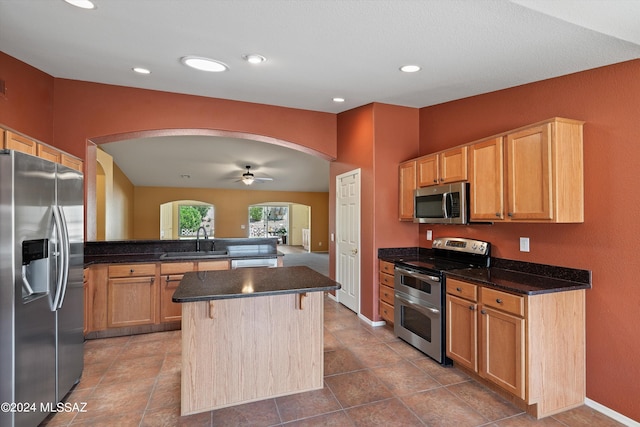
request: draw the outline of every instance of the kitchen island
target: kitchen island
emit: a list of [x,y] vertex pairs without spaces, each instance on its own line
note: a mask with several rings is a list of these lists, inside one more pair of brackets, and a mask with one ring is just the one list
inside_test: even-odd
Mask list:
[[275,268],[249,268],[221,271],[188,272],[184,275],[173,297],[173,302],[182,303],[182,360],[181,383],[181,416],[264,399],[323,388],[323,292],[340,289],[339,283],[305,266]]

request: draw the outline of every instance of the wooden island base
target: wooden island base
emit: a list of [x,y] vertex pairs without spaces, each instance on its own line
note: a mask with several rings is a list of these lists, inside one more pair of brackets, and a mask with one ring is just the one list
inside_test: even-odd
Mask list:
[[298,293],[182,303],[182,362],[181,385],[181,415],[188,415],[269,398],[319,389],[323,388],[323,292],[309,292],[303,297]]

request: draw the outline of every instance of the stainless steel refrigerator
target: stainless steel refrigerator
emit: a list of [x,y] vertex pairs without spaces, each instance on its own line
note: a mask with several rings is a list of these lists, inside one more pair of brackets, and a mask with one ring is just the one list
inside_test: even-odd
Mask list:
[[70,168],[33,156],[9,150],[0,150],[0,405],[0,426],[23,427],[37,426],[56,406],[79,380],[83,369],[83,303],[84,188],[82,174]]

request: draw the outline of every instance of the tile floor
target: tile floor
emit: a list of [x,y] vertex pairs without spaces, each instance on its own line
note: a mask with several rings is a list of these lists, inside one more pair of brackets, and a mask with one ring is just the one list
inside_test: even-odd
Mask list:
[[327,297],[325,301],[325,387],[321,390],[267,400],[180,418],[180,331],[87,341],[85,345],[85,368],[83,377],[66,401],[70,403],[86,402],[85,412],[60,413],[47,419],[43,424],[50,427],[59,426],[298,426],[451,426],[617,426],[622,425],[585,406],[538,421],[530,417],[454,368],[442,367],[395,337],[390,327],[372,328],[357,318],[355,314]]

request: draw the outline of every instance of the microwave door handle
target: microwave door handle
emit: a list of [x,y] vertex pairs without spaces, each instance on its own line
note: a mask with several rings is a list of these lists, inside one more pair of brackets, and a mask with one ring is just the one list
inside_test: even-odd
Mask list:
[[451,195],[451,193],[449,192],[445,192],[444,194],[443,192],[442,204],[442,208],[443,218],[450,218],[450,216],[448,208],[448,202]]

